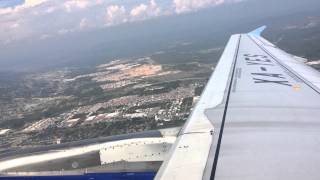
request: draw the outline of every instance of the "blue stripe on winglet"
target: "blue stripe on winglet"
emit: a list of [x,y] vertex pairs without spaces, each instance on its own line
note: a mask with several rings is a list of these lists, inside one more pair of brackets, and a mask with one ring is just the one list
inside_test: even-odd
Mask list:
[[262,26],[248,33],[251,35],[260,36],[261,36],[262,32],[268,27],[264,25],[265,26]]

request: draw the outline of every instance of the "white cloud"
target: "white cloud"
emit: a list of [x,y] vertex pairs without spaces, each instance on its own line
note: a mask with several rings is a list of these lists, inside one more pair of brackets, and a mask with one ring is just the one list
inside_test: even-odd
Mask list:
[[65,29],[60,29],[58,32],[59,35],[63,35],[69,33],[75,32],[75,29],[67,29],[63,28]]
[[25,0],[24,6],[29,7],[33,7],[43,3],[47,1],[48,0]]
[[40,16],[44,15],[51,14],[57,11],[60,7],[56,6],[49,6],[38,10],[34,10],[32,13],[33,15]]
[[113,25],[126,22],[128,21],[125,7],[123,6],[115,5],[111,5],[107,7],[106,17],[106,21],[107,21],[106,25]]
[[66,7],[67,12],[71,12],[74,9],[84,9],[88,7],[90,3],[88,2],[90,1],[84,0],[68,0],[70,1],[66,1],[64,4],[65,9]]
[[50,6],[52,7],[48,7],[45,11],[47,13],[51,13],[55,11],[56,9],[57,11],[57,7],[56,7]]
[[5,42],[9,42],[31,37],[43,39],[47,39],[48,37],[80,31],[92,28],[100,28],[112,25],[117,25],[122,23],[138,21],[149,19],[161,16],[173,15],[191,11],[195,11],[199,9],[224,3],[237,2],[241,0],[153,0],[125,0],[121,1],[117,0],[25,0],[24,2],[13,7],[0,8],[0,41]]
[[47,39],[51,37],[51,35],[47,34],[42,34],[40,37],[41,40],[43,40]]
[[202,8],[208,7],[221,4],[224,3],[224,0],[174,0],[174,5],[176,13],[180,13],[187,12],[195,10]]
[[137,6],[131,10],[130,14],[132,15],[130,16],[137,17],[135,16],[140,16],[140,15],[145,13],[146,12],[148,7],[144,4],[139,4],[141,5]]
[[141,4],[137,6],[136,6],[131,10],[130,14],[132,18],[137,18],[146,19],[152,17],[157,16],[159,15],[161,11],[157,4],[154,0],[151,0],[148,5],[144,4]]
[[25,23],[22,21],[0,21],[1,26],[0,31],[0,45],[2,44],[6,44],[22,39],[29,37],[32,35],[31,29],[27,28],[25,28]]
[[25,0],[25,2],[24,3],[14,7],[2,8],[0,8],[0,15],[3,14],[15,13],[20,12],[26,9],[34,7],[46,2],[48,0]]
[[89,23],[88,19],[84,18],[82,18],[79,25],[80,29],[83,29],[89,27]]
[[18,23],[14,23],[13,25],[12,23],[9,27],[12,29],[14,29],[20,27],[20,24]]
[[140,4],[132,7],[132,9],[128,11],[127,10],[124,6],[120,5],[110,5],[107,7],[106,18],[106,25],[114,25],[123,23],[128,22],[132,22],[137,20],[141,20],[148,19],[154,17],[159,16],[161,12],[160,8],[155,1],[156,0],[150,0],[149,2]]
[[0,11],[0,15],[7,14],[13,12],[13,8],[1,8]]

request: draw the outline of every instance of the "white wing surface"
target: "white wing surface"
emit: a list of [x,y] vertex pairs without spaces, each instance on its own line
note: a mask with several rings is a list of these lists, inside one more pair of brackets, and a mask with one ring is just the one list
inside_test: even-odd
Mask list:
[[320,179],[320,173],[320,119],[320,73],[305,64],[302,60],[281,50],[260,36],[265,27],[260,28],[247,34],[236,34],[231,37],[220,60],[199,101],[181,132],[169,156],[162,165],[155,179],[205,179],[224,180],[243,179],[247,180],[294,179]]

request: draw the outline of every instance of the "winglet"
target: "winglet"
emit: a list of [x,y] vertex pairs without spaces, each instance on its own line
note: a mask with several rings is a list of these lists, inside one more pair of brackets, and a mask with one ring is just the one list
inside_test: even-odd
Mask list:
[[262,26],[248,33],[251,35],[260,36],[261,36],[262,32],[266,29],[267,26]]

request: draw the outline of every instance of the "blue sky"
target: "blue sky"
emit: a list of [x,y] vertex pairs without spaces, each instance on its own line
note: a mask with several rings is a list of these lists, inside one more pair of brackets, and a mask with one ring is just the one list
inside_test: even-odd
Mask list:
[[23,0],[0,0],[0,8],[2,8],[15,7],[15,6],[23,4],[25,1]]
[[106,28],[125,23],[131,23],[137,21],[142,21],[159,17],[177,15],[197,11],[201,9],[220,5],[226,3],[232,3],[241,1],[239,0],[0,0],[0,24],[2,28],[0,30],[0,44],[7,44],[27,38],[48,39],[55,36],[60,36],[75,32],[99,28]]

